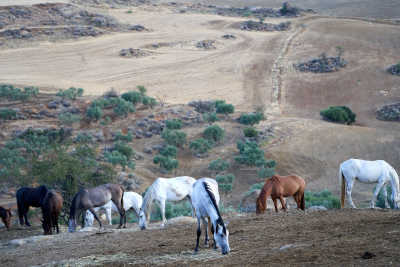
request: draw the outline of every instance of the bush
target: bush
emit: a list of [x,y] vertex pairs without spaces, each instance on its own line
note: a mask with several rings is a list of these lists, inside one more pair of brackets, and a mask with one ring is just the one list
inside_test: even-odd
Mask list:
[[211,162],[210,163],[208,167],[208,169],[213,171],[220,172],[226,171],[230,166],[228,162],[223,160],[219,158],[218,159]]
[[133,170],[135,167],[135,162],[131,160],[134,155],[135,155],[135,151],[130,147],[124,143],[122,142],[116,142],[113,147],[111,151],[106,151],[104,154],[106,161],[114,165],[114,166],[120,164],[125,171],[126,166]]
[[234,113],[234,106],[232,104],[228,104],[223,100],[217,100],[216,102],[215,100],[216,113],[229,114]]
[[225,132],[222,128],[217,125],[213,125],[206,128],[203,133],[203,137],[208,140],[212,142],[218,143],[222,141],[224,137],[225,133]]
[[160,154],[163,156],[168,157],[176,158],[177,154],[177,148],[175,146],[167,145],[167,146],[163,148],[160,150]]
[[243,164],[245,164],[249,166],[265,166],[267,163],[264,156],[264,151],[257,146],[259,145],[255,142],[249,141],[241,142],[240,140],[237,144],[237,148],[239,149],[239,156],[236,156],[235,159],[238,163]]
[[351,111],[348,107],[344,106],[332,106],[327,109],[321,111],[320,114],[324,119],[329,121],[347,124],[351,124],[355,122],[356,116],[356,114]]
[[193,152],[199,154],[204,154],[208,152],[212,147],[212,142],[211,144],[208,140],[201,138],[195,140],[190,143],[189,147],[192,151]]
[[114,138],[115,141],[130,142],[132,142],[133,138],[133,136],[131,132],[129,132],[125,135],[121,132],[117,132]]
[[257,174],[259,178],[268,178],[272,177],[275,173],[275,168],[273,167],[266,167],[262,166],[258,171]]
[[80,133],[76,136],[75,141],[77,143],[84,144],[88,144],[93,142],[93,138],[90,134],[84,133]]
[[332,193],[327,190],[324,190],[320,192],[313,192],[307,191],[305,192],[305,196],[306,208],[313,206],[318,206],[320,205],[325,207],[329,209],[336,208],[340,208],[340,200],[336,197],[332,195]]
[[0,119],[5,120],[13,120],[17,119],[17,112],[15,110],[6,108],[2,108],[4,109],[0,109]]
[[81,88],[70,87],[70,88],[65,90],[61,90],[55,95],[62,97],[63,99],[66,98],[72,100],[76,100],[77,97],[81,97],[83,94],[84,90]]
[[209,112],[211,113],[207,113],[203,114],[203,119],[204,121],[209,123],[213,123],[217,121],[219,121],[219,119],[216,113],[214,112]]
[[[167,201],[165,207],[165,215],[167,219],[173,218],[181,216],[191,216],[192,212],[191,204],[187,201],[183,201],[175,203],[176,202],[171,202]],[[156,205],[154,211],[152,212],[150,220],[153,221],[160,221],[161,219],[161,211],[158,205]]]
[[172,130],[166,129],[162,132],[161,136],[165,141],[168,145],[170,145],[178,147],[183,147],[186,142],[186,133],[178,130]]
[[182,121],[179,119],[173,119],[171,120],[167,120],[165,121],[167,129],[174,130],[178,130],[182,128]]
[[143,96],[142,101],[143,105],[148,106],[151,108],[152,108],[157,105],[157,103],[156,99],[148,96]]
[[117,98],[115,105],[113,109],[114,113],[118,116],[126,117],[128,114],[136,111],[134,105],[130,102],[123,100],[125,99]]
[[81,120],[81,116],[78,114],[73,114],[69,112],[63,112],[65,113],[60,113],[58,116],[59,121],[63,124],[66,125],[71,125],[76,122],[79,122]]
[[153,159],[153,161],[155,164],[159,164],[161,168],[167,171],[170,171],[178,167],[178,162],[175,158],[163,156],[164,155],[158,154],[160,155],[156,155]]
[[9,100],[19,100],[24,101],[28,100],[32,97],[36,97],[39,93],[39,89],[36,87],[25,87],[23,90],[19,88],[14,87],[13,85],[7,84],[0,84],[0,98],[5,98]]
[[20,151],[15,149],[5,147],[0,149],[0,182],[15,183],[19,185],[25,184],[21,181],[22,175],[21,171],[22,171],[27,162],[24,156]]
[[130,102],[134,105],[138,105],[137,104],[142,102],[143,95],[139,92],[135,91],[130,91],[121,95],[122,98],[126,101]]
[[87,109],[86,114],[87,118],[91,121],[97,121],[102,118],[103,114],[103,111],[101,106],[96,104],[91,103],[93,104]]
[[[385,208],[385,201],[383,191],[382,193],[383,188],[382,188],[377,197],[376,206],[381,208]],[[389,204],[390,208],[394,209],[394,203],[392,198],[391,200],[392,189],[391,185],[386,185],[387,189],[387,195],[388,199],[387,200]],[[373,193],[375,190],[374,188],[374,190]]]
[[254,113],[244,113],[239,117],[239,121],[241,124],[250,125],[258,124],[260,121],[264,119],[264,115],[260,112],[256,112]]
[[245,137],[254,138],[252,137],[257,137],[258,135],[258,131],[253,127],[248,127],[243,129],[243,134],[244,132]]
[[235,177],[233,174],[228,174],[224,175],[218,175],[216,176],[216,180],[218,183],[219,190],[224,193],[227,193],[232,191],[233,185],[232,185],[234,181]]

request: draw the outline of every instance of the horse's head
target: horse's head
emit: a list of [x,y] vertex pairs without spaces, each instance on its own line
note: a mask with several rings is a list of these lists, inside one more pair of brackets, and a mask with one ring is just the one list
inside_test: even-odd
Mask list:
[[75,219],[71,218],[70,217],[68,224],[68,232],[75,232],[76,228],[76,223]]
[[5,209],[5,217],[2,217],[2,220],[8,231],[10,229],[11,223],[11,215],[12,217],[11,209]]
[[139,226],[141,230],[142,230],[146,229],[147,225],[146,216],[143,210],[141,209],[140,208],[139,215]]
[[221,221],[217,221],[216,226],[214,230],[214,239],[218,248],[219,246],[221,249],[222,254],[227,254],[230,252],[229,241],[229,232],[227,228],[226,227],[227,225],[223,223],[222,219]]
[[256,214],[260,214],[264,213],[266,209],[265,204],[265,200],[260,196],[259,196],[256,201]]

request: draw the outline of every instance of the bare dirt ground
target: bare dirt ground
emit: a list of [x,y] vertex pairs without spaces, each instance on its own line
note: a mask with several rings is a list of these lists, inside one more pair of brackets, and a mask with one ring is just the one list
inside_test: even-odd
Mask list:
[[[69,234],[65,233],[15,247],[7,245],[7,240],[13,237],[16,231],[21,238],[28,230],[13,230],[9,232],[1,231],[2,246],[0,250],[2,254],[2,263],[12,266],[40,265],[45,266],[77,266],[88,265],[115,266],[138,265],[167,265],[171,266],[182,265],[202,265],[222,266],[264,265],[272,266],[276,265],[297,266],[311,265],[380,266],[396,265],[400,258],[399,252],[396,248],[400,234],[397,225],[399,212],[384,210],[353,210],[349,209],[323,212],[304,212],[295,211],[277,214],[273,213],[260,216],[251,215],[244,217],[232,215],[229,222],[231,253],[227,256],[222,256],[220,251],[202,247],[197,255],[192,254],[195,241],[195,223],[185,223],[177,225],[170,225],[165,229],[157,229],[157,225],[151,230],[139,231],[135,225],[125,230],[111,230]],[[37,233],[34,229],[30,234]]]

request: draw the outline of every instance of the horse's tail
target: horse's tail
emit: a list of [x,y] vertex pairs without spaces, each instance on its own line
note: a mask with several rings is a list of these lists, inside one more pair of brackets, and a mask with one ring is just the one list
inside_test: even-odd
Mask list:
[[341,208],[344,208],[345,194],[346,188],[344,175],[343,174],[341,168],[339,168],[339,184],[341,184]]
[[123,205],[124,193],[124,189],[121,185],[122,194],[121,199],[121,209],[124,214],[125,214],[124,203]]
[[76,208],[79,195],[80,195],[80,192],[76,193],[78,194],[75,194],[74,198],[72,200],[70,208],[70,219],[71,219],[75,220],[76,210],[78,208]]
[[397,209],[397,201],[399,201],[400,194],[399,189],[400,191],[399,184],[399,177],[396,171],[393,167],[390,166],[391,185],[392,187],[392,198],[395,206]]

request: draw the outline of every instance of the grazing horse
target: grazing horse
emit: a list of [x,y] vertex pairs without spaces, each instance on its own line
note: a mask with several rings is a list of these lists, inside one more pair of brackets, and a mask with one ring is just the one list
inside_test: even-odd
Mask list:
[[[199,241],[201,234],[201,222],[202,220],[205,231],[205,245],[208,245],[208,234],[207,229],[210,225],[214,241],[214,248],[220,247],[222,254],[226,254],[230,252],[229,241],[229,232],[220,214],[218,207],[219,199],[218,184],[214,179],[208,178],[201,178],[196,181],[193,186],[192,199],[192,205],[196,212],[197,221],[198,225],[197,230],[197,237],[195,251],[197,253],[199,246]],[[208,218],[208,224],[206,219],[206,218]]]
[[[139,225],[142,230],[146,229],[147,225],[147,221],[149,221],[151,212],[151,207],[153,200],[157,200],[161,210],[162,220],[161,227],[164,227],[166,222],[165,213],[165,205],[166,201],[180,201],[186,197],[190,201],[192,190],[192,186],[196,181],[193,177],[183,176],[182,177],[170,178],[157,178],[155,182],[149,187],[144,197],[142,206],[140,210],[139,217]],[[195,212],[192,210],[193,214]]]
[[393,167],[383,160],[369,161],[358,159],[350,159],[340,163],[339,174],[339,184],[341,184],[341,208],[344,208],[345,192],[347,196],[349,205],[353,208],[356,208],[352,200],[351,194],[355,179],[364,183],[377,183],[377,185],[372,199],[370,205],[371,208],[375,208],[376,199],[382,187],[383,187],[385,200],[385,206],[388,206],[386,185],[391,182],[392,190],[392,198],[395,208],[398,208],[400,200],[399,195],[399,178]]
[[298,208],[305,210],[305,204],[304,193],[306,184],[303,178],[295,175],[285,176],[281,176],[275,175],[268,179],[267,179],[264,185],[256,202],[256,214],[264,213],[267,207],[266,200],[270,195],[275,205],[275,211],[278,212],[277,199],[279,199],[282,205],[282,209],[286,210],[287,208],[283,197],[293,196]]
[[81,213],[89,210],[93,214],[95,218],[98,222],[102,229],[102,224],[94,210],[95,207],[99,207],[104,205],[111,200],[116,206],[119,212],[120,216],[120,224],[118,228],[121,228],[125,212],[123,208],[123,200],[124,190],[121,185],[113,184],[105,184],[93,188],[85,189],[80,190],[74,197],[72,201],[70,210],[69,227],[68,232],[74,232],[76,228],[76,223],[77,219]]
[[11,209],[6,209],[0,206],[0,217],[2,220],[8,231],[10,229],[11,221],[11,215],[12,217]]
[[18,210],[19,220],[21,225],[24,225],[24,217],[25,219],[25,223],[27,226],[31,226],[29,222],[28,221],[27,215],[30,206],[35,207],[41,207],[43,202],[44,197],[45,197],[48,192],[48,190],[46,186],[43,185],[36,188],[23,187],[18,190],[17,189],[16,195]]
[[[123,206],[125,211],[124,222],[124,228],[126,228],[126,212],[127,212],[131,209],[133,209],[138,217],[139,219],[140,206],[141,208],[143,200],[142,196],[134,192],[124,192],[123,201]],[[118,212],[117,208],[112,201],[110,201],[103,206],[95,208],[94,209],[97,213],[100,209],[105,210],[105,212],[109,225],[112,225],[112,221],[111,212],[113,211]],[[91,213],[90,211],[86,211],[85,222],[85,227],[91,226],[93,225],[94,217]]]
[[44,199],[43,198],[43,203],[41,207],[42,211],[43,218],[42,221],[42,226],[44,230],[44,234],[46,235],[50,235],[54,232],[52,231],[55,230],[59,233],[58,218],[61,212],[61,211],[63,204],[63,199],[61,195],[57,192],[54,190],[49,190]]

